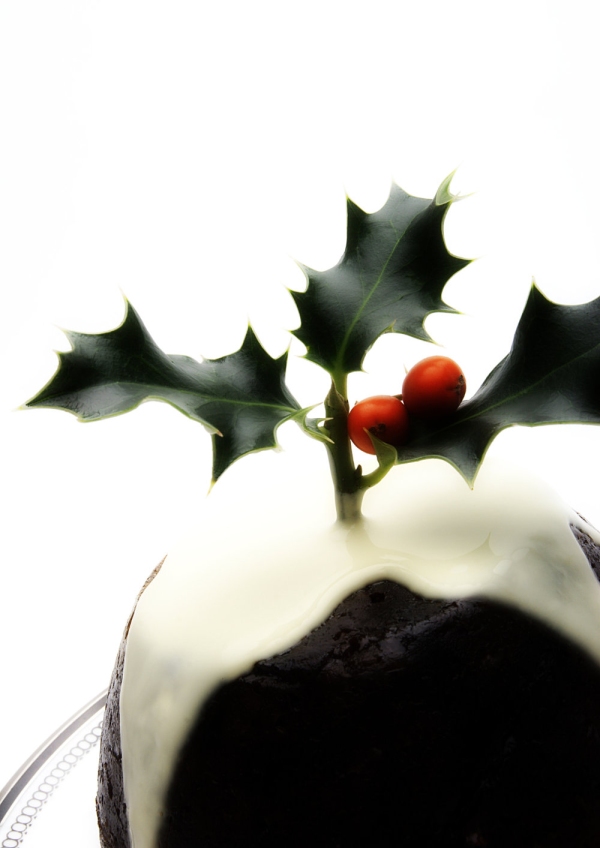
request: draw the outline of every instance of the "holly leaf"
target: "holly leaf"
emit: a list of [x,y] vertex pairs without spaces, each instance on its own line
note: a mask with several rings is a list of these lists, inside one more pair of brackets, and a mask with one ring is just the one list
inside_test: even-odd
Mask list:
[[307,348],[306,357],[324,368],[336,379],[347,373],[361,370],[365,354],[381,334],[388,332],[402,333],[424,340],[431,340],[424,327],[424,319],[433,312],[457,312],[442,300],[442,291],[449,278],[469,262],[451,255],[445,247],[442,230],[444,218],[455,197],[449,193],[450,175],[441,186],[433,200],[413,197],[394,184],[388,200],[380,210],[371,214],[365,212],[351,201],[347,199],[347,241],[344,254],[337,265],[322,272],[302,266],[308,280],[306,292],[291,292],[300,315],[301,327],[293,333]]
[[503,429],[515,425],[532,426],[561,423],[600,423],[600,298],[581,305],[562,305],[550,302],[534,284],[517,328],[510,353],[495,367],[473,397],[462,404],[450,420],[437,425],[415,424],[410,442],[399,450],[398,462],[402,463],[428,457],[440,457],[455,466],[472,485],[489,444]]
[[128,302],[125,319],[118,328],[103,334],[66,333],[73,350],[59,353],[59,367],[52,379],[37,395],[24,405],[28,408],[50,407],[65,410],[86,421],[101,419],[129,411],[147,400],[165,401],[207,428],[213,437],[213,480],[217,479],[236,459],[250,452],[277,446],[275,431],[284,420],[302,416],[302,411],[284,383],[287,354],[273,360],[263,348],[250,327],[239,351],[218,359],[199,362],[189,357],[165,354],[154,342],[133,307]]

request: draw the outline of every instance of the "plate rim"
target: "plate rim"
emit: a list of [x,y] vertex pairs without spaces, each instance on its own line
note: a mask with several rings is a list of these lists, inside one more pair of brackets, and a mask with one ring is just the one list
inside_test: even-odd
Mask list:
[[0,826],[4,823],[15,802],[34,776],[70,736],[94,716],[102,711],[107,703],[108,687],[83,706],[42,743],[23,764],[0,791]]

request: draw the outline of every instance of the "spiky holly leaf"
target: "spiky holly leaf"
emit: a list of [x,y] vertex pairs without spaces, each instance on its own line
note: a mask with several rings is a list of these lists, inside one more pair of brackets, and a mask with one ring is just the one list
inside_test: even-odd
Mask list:
[[381,334],[388,331],[402,333],[424,340],[431,340],[424,328],[424,319],[433,312],[456,312],[442,301],[442,291],[448,279],[469,262],[448,253],[444,242],[442,230],[444,218],[454,198],[449,191],[450,176],[442,185],[433,200],[413,197],[394,184],[387,202],[379,211],[369,214],[347,199],[347,241],[344,255],[337,265],[323,272],[304,268],[309,283],[306,292],[292,292],[301,320],[301,327],[293,333],[307,346],[307,358],[326,369],[334,378],[361,369],[365,354]]
[[510,353],[493,369],[475,395],[461,406],[451,420],[436,426],[416,425],[411,441],[399,450],[398,463],[429,457],[440,457],[455,465],[467,480],[472,484],[489,444],[503,429],[515,425],[533,426],[558,423],[600,423],[600,298],[582,305],[559,305],[548,300],[534,285],[518,325]]
[[72,351],[59,353],[59,368],[45,388],[24,406],[29,407],[49,407],[69,411],[83,420],[101,419],[131,410],[147,399],[165,401],[206,427],[213,434],[213,480],[217,479],[230,464],[247,453],[276,446],[275,430],[284,420],[299,416],[299,405],[287,389],[284,380],[287,355],[274,359],[262,348],[250,327],[238,352],[217,359],[198,362],[189,357],[165,354],[154,342],[132,306],[128,302],[125,319],[118,328],[103,334],[65,333],[72,346]]

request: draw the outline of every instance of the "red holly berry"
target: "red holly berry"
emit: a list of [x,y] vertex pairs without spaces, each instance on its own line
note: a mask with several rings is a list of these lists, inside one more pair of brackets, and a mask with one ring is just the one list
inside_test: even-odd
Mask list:
[[407,412],[405,406],[397,397],[381,395],[368,398],[355,404],[348,415],[348,432],[351,440],[360,450],[375,455],[375,449],[371,440],[369,433],[382,441],[395,446],[399,446],[407,440],[409,432],[409,424]]
[[442,356],[432,356],[422,360],[409,370],[404,380],[402,390],[402,399],[410,415],[428,419],[445,417],[454,413],[462,401],[466,391],[466,380],[459,366],[452,359]]

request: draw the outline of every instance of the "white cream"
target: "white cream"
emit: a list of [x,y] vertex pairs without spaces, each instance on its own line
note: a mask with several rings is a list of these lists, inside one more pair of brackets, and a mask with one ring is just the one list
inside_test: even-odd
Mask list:
[[129,632],[121,700],[121,721],[125,793],[134,848],[154,848],[165,796],[178,751],[203,702],[217,685],[249,670],[256,661],[286,650],[319,624],[354,590],[380,578],[393,579],[430,598],[463,598],[475,595],[505,601],[554,626],[600,661],[600,587],[569,527],[573,521],[600,543],[598,533],[565,507],[558,497],[539,482],[486,461],[472,491],[448,464],[431,460],[397,468],[364,498],[365,521],[349,528],[335,524],[329,503],[334,501],[323,461],[314,471],[298,464],[296,474],[309,474],[318,498],[306,494],[306,487],[291,487],[290,460],[280,466],[268,480],[273,496],[250,500],[218,486],[207,502],[195,532],[169,554],[160,572],[141,597]]

